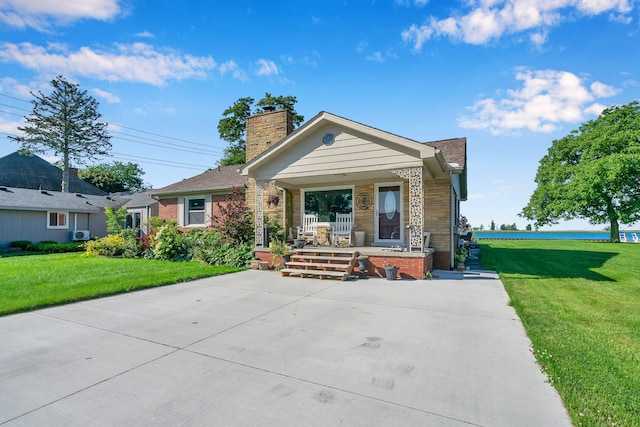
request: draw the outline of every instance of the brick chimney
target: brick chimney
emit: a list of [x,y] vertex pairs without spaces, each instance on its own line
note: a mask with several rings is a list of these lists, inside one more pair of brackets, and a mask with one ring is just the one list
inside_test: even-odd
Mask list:
[[73,176],[77,178],[78,176],[78,168],[69,167],[69,176]]
[[265,112],[257,114],[247,118],[246,123],[246,161],[247,163],[254,159],[293,131],[293,117],[291,113],[284,109],[274,110],[265,108]]

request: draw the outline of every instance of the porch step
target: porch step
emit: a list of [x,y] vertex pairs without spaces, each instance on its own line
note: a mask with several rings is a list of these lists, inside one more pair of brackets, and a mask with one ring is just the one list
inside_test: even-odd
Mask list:
[[326,249],[319,249],[296,249],[291,255],[292,261],[286,263],[286,268],[281,270],[282,276],[298,275],[301,277],[316,277],[323,279],[332,277],[339,278],[344,281],[350,277],[356,264],[356,253],[352,252],[336,251],[330,248]]

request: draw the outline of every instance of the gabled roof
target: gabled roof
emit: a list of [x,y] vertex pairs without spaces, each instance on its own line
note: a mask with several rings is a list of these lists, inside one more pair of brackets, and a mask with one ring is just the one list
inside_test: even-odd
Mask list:
[[125,200],[113,198],[109,196],[88,195],[77,193],[66,193],[51,191],[0,186],[0,209],[23,210],[81,212],[98,213],[105,207],[109,206],[116,208],[120,207]]
[[243,187],[246,182],[246,178],[241,175],[239,171],[244,165],[233,165],[229,166],[223,166],[208,170],[201,174],[164,187],[159,189],[155,189],[150,191],[151,196],[165,196],[183,194],[190,194],[206,192],[212,192],[227,191],[235,187]]
[[[43,159],[35,155],[23,155],[18,152],[15,152],[4,157],[0,158],[0,185],[8,187],[54,191],[60,192],[62,184],[62,170],[52,165]],[[69,180],[69,193],[78,193],[103,196],[108,194],[107,193],[71,174]]]
[[466,138],[454,138],[429,142],[425,142],[425,144],[442,151],[446,161],[450,164],[457,164],[460,168],[464,168],[466,165]]
[[276,156],[278,151],[283,150],[290,143],[302,137],[306,133],[310,133],[313,129],[328,123],[344,127],[370,136],[377,139],[384,140],[401,147],[415,151],[418,158],[436,158],[441,162],[441,166],[446,170],[446,163],[443,156],[438,156],[435,152],[434,148],[420,142],[372,127],[325,111],[322,111],[306,122],[300,127],[273,146],[242,167],[242,171],[243,175],[250,174],[250,170],[271,157]]

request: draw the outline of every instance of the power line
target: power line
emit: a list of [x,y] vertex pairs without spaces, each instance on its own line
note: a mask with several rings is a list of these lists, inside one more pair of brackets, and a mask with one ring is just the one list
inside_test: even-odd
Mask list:
[[31,103],[31,101],[26,100],[12,96],[7,95],[2,93],[0,93],[0,96],[16,100],[27,103]]
[[170,161],[161,159],[149,158],[147,157],[128,154],[118,153],[112,152],[111,154],[119,156],[126,156],[136,158],[153,161],[164,162],[179,165],[183,165],[195,167],[204,168],[206,169],[211,167],[212,166],[196,165],[198,164]]

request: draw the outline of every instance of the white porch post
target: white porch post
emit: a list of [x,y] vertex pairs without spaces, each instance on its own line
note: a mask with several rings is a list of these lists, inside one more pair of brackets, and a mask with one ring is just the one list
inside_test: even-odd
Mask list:
[[413,168],[393,169],[391,172],[409,181],[409,224],[411,229],[409,246],[408,251],[415,247],[420,247],[422,252],[424,252],[424,241],[423,237],[424,217],[424,196],[423,173],[423,167],[411,167]]

